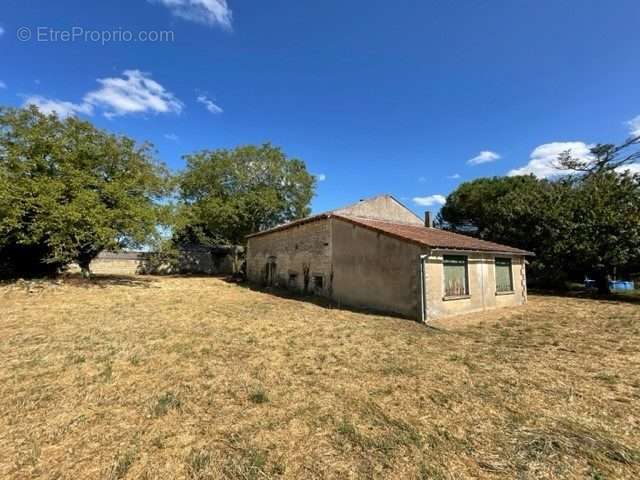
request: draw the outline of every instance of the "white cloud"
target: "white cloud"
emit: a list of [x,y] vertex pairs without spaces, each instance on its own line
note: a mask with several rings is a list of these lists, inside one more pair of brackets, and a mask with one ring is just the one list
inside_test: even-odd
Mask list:
[[49,99],[39,95],[28,96],[24,104],[36,105],[43,113],[56,113],[61,117],[79,114],[93,115],[94,109],[100,109],[107,118],[139,113],[180,113],[184,107],[183,103],[147,74],[136,70],[128,70],[123,73],[124,78],[108,78],[96,80],[101,84],[101,88],[86,94],[83,98],[82,103],[76,103],[54,99]]
[[619,167],[615,170],[621,173],[625,171],[629,171],[632,174],[636,174],[640,175],[640,163],[635,163],[631,164],[625,165]]
[[559,155],[566,151],[570,151],[573,158],[586,162],[593,159],[589,149],[593,146],[582,142],[554,142],[546,144],[540,145],[533,150],[530,156],[530,160],[528,164],[518,169],[511,170],[508,174],[509,176],[526,175],[532,174],[539,178],[548,178],[561,175],[562,171],[555,168]]
[[633,119],[627,122],[628,127],[629,125],[631,135],[632,137],[639,136],[640,136],[640,114]]
[[418,205],[428,207],[436,205],[444,205],[446,202],[446,197],[439,194],[423,197],[414,197],[413,202]]
[[315,175],[316,180],[319,182],[324,182],[327,178],[327,176],[326,175],[321,173],[322,174],[319,174]]
[[210,113],[217,114],[223,113],[223,109],[217,105],[207,97],[204,95],[200,95],[197,97],[197,101],[205,106]]
[[173,133],[169,133],[164,135],[164,138],[171,141],[178,141],[179,139],[178,135],[177,135]]
[[93,114],[93,107],[88,104],[75,104],[71,102],[63,101],[55,99],[49,99],[38,95],[34,95],[26,98],[24,102],[24,106],[33,105],[37,107],[42,113],[47,114],[55,113],[58,117],[63,118],[76,115],[81,113],[89,115]]
[[461,175],[457,173],[452,175],[451,175],[446,178],[450,179],[460,179],[461,177]]
[[0,36],[4,35],[5,31],[6,30],[2,27],[0,27]]
[[466,164],[472,165],[476,165],[493,162],[501,158],[501,155],[495,152],[487,150],[488,151],[482,151],[476,156],[468,160]]
[[136,113],[180,113],[184,105],[176,97],[148,75],[138,70],[128,70],[123,73],[125,78],[113,78],[97,79],[103,87],[84,96],[84,102],[106,110],[104,115],[109,118]]
[[231,29],[232,23],[232,11],[228,6],[226,0],[150,0],[165,5],[176,16],[187,20],[212,26],[218,25],[227,30]]
[[6,89],[7,87],[6,83],[0,80],[0,89]]

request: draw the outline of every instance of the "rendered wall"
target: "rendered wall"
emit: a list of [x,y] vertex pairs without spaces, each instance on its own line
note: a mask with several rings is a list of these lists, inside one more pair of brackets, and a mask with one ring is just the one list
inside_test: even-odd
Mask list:
[[381,196],[371,199],[362,201],[350,206],[340,209],[334,211],[334,213],[342,215],[383,220],[418,225],[424,225],[424,221],[417,216],[390,196]]
[[[467,254],[468,264],[469,298],[445,299],[443,255],[439,253],[430,255],[425,264],[426,306],[428,321],[448,316],[464,313],[487,310],[492,308],[522,305],[526,302],[526,278],[524,257],[518,256],[512,256],[513,293],[504,294],[496,292],[494,254]],[[507,257],[504,255],[497,255],[501,257]]]
[[341,304],[394,313],[415,319],[419,318],[420,310],[420,287],[419,280],[421,247],[412,243],[396,239],[333,217],[332,221],[333,269],[333,299]]

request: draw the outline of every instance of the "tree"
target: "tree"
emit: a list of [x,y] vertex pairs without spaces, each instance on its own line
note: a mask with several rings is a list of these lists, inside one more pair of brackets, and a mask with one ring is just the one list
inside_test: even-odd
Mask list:
[[244,244],[246,235],[289,221],[307,216],[310,212],[309,204],[313,197],[315,188],[315,178],[309,174],[303,161],[287,157],[282,150],[267,143],[260,146],[244,146],[231,150],[222,149],[211,151],[204,151],[185,156],[187,168],[178,178],[180,204],[176,230],[176,239],[179,243],[192,242],[208,245],[225,245]]
[[447,198],[438,220],[446,228],[472,234],[485,239],[517,246],[537,253],[531,264],[531,275],[545,285],[558,284],[568,278],[589,275],[594,277],[601,293],[609,293],[608,275],[618,268],[640,260],[640,175],[634,174],[627,168],[639,156],[624,153],[625,149],[637,144],[637,138],[618,147],[602,144],[593,148],[591,162],[578,161],[566,153],[560,156],[558,164],[579,174],[565,175],[554,181],[539,180],[532,176],[480,179],[463,184]]
[[519,247],[536,253],[529,272],[530,279],[545,284],[561,285],[573,272],[564,262],[563,250],[568,226],[565,220],[568,200],[571,196],[570,185],[540,180],[531,175],[527,176],[482,178],[461,184],[455,191],[450,194],[437,219],[437,224],[443,228],[475,236],[487,240]]
[[574,192],[575,198],[570,210],[572,216],[569,220],[571,228],[567,238],[567,255],[576,267],[594,277],[598,290],[602,293],[609,293],[609,276],[618,268],[623,267],[640,258],[640,175],[634,175],[629,172],[620,173],[603,170],[574,180]]
[[591,157],[586,160],[573,157],[570,150],[560,154],[556,167],[560,170],[575,173],[595,174],[616,171],[624,171],[626,167],[640,161],[640,149],[636,149],[640,144],[640,135],[634,135],[618,146],[611,144],[598,144],[590,149]]
[[84,275],[90,275],[89,263],[102,250],[138,247],[155,233],[159,212],[154,202],[165,193],[166,169],[153,158],[151,144],[139,145],[127,137],[113,135],[94,127],[91,123],[74,118],[60,119],[54,115],[44,115],[34,107],[24,109],[0,109],[0,250],[13,252],[38,251],[38,263],[43,270],[48,265],[61,266],[74,261],[78,263]]

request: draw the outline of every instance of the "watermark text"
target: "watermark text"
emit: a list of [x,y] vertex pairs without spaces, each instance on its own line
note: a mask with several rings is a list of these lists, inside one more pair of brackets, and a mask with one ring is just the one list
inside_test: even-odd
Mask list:
[[111,30],[99,30],[87,29],[80,26],[76,26],[64,29],[44,26],[36,27],[21,27],[17,29],[16,34],[17,39],[22,42],[53,43],[76,43],[80,42],[93,43],[104,45],[111,43],[171,43],[175,41],[175,32],[170,30],[149,30],[133,31],[120,28]]

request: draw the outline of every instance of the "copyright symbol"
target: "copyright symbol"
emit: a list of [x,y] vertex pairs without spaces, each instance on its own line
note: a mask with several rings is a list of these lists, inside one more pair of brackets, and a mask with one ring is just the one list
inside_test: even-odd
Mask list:
[[23,42],[27,42],[31,39],[32,35],[31,29],[27,27],[22,27],[17,30],[16,35],[18,40]]

